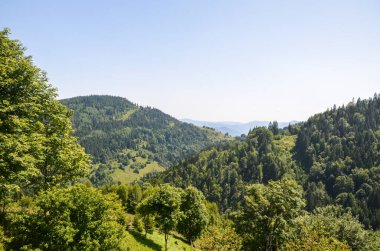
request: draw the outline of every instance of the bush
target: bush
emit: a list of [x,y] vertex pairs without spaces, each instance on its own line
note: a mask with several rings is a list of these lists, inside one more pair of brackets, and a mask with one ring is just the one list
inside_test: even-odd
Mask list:
[[235,231],[232,227],[228,226],[216,227],[218,226],[211,226],[202,237],[195,242],[196,250],[208,251],[212,251],[216,250],[221,251],[236,251],[241,249],[242,245],[242,241],[239,235],[237,235]]
[[18,250],[23,248],[31,249],[54,250],[112,250],[122,248],[125,235],[126,222],[121,203],[117,200],[115,194],[111,194],[103,195],[100,190],[82,185],[77,185],[67,189],[61,189],[55,188],[41,194],[35,198],[35,207],[31,210],[15,213],[11,215],[11,233],[13,238],[8,248]]
[[139,232],[143,232],[144,228],[144,225],[142,220],[140,216],[136,215],[135,216],[133,220],[133,225],[135,229]]

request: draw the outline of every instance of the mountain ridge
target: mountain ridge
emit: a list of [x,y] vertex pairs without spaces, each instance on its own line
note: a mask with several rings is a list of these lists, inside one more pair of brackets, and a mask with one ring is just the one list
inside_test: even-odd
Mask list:
[[[203,127],[203,126],[213,128],[218,131],[222,133],[227,133],[232,136],[240,136],[243,134],[248,134],[249,130],[250,130],[256,127],[264,127],[268,126],[271,121],[265,121],[255,120],[247,122],[224,121],[209,121],[195,120],[187,118],[184,118],[179,120],[191,124],[198,126]],[[294,120],[287,122],[278,122],[279,128],[283,128],[291,124],[295,124],[301,122],[299,121]]]

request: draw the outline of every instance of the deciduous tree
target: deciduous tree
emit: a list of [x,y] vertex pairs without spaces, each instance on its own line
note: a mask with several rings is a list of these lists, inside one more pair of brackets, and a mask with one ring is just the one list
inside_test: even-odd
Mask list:
[[56,99],[57,95],[56,90],[49,84],[45,73],[33,65],[32,59],[24,54],[24,49],[20,42],[9,38],[9,30],[0,31],[0,199],[4,212],[7,201],[21,193],[27,193],[32,194],[42,189],[46,189],[58,184],[63,185],[71,182],[85,175],[89,167],[89,158],[73,136],[73,131],[70,119],[71,113]]
[[123,241],[125,237],[125,215],[120,202],[115,194],[103,195],[100,190],[82,185],[77,185],[66,189],[54,188],[42,193],[36,197],[35,206],[23,211],[19,214],[12,214],[12,221],[11,230],[13,238],[9,246],[12,250],[28,249],[53,250],[114,250],[123,248]]
[[186,237],[191,244],[195,240],[200,236],[207,225],[209,220],[209,216],[205,204],[205,199],[203,194],[193,186],[189,186],[184,192],[181,201],[181,208],[182,216],[179,221],[177,227],[178,231]]
[[137,207],[137,212],[143,216],[150,215],[154,215],[156,221],[161,228],[164,233],[165,237],[165,250],[168,251],[167,244],[169,232],[175,228],[181,216],[180,206],[181,204],[181,196],[182,190],[178,188],[173,187],[168,184],[162,184],[156,192],[143,200]]
[[246,250],[270,250],[278,248],[284,243],[288,229],[292,226],[292,220],[298,216],[305,204],[302,198],[302,189],[294,180],[286,179],[278,181],[270,181],[268,185],[258,184],[251,185],[248,189],[247,194],[244,198],[242,207],[237,214],[235,220],[238,232],[243,238],[243,245]]

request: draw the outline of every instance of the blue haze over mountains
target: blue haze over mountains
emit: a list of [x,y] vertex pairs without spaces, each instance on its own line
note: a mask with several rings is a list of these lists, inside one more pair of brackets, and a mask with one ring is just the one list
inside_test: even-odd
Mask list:
[[[221,122],[215,122],[201,121],[189,119],[180,119],[180,121],[192,124],[198,126],[202,127],[204,126],[214,128],[214,129],[223,133],[227,133],[232,136],[241,136],[242,134],[246,134],[248,133],[250,129],[252,129],[256,127],[261,127],[265,126],[266,127],[269,125],[270,121],[252,121],[244,123],[240,122],[233,122],[229,121]],[[278,122],[279,128],[283,128],[289,125],[290,124],[295,124],[299,122],[300,121],[291,121],[289,122]]]

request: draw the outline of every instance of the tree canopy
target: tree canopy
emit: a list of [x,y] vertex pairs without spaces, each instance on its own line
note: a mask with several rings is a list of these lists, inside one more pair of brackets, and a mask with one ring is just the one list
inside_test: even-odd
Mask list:
[[296,143],[293,151],[299,164],[307,174],[307,179],[305,183],[305,189],[307,194],[309,210],[334,202],[351,209],[354,215],[359,217],[360,221],[368,228],[380,229],[380,110],[380,98],[376,93],[371,99],[352,101],[347,106],[336,107],[315,115],[299,126]]
[[247,194],[244,198],[243,206],[236,214],[235,223],[236,221],[237,231],[243,236],[243,245],[245,250],[274,250],[279,248],[284,244],[287,237],[287,233],[292,225],[294,220],[301,212],[305,204],[302,198],[302,188],[294,180],[286,179],[276,181],[270,181],[268,185],[258,184],[251,185],[247,190]]
[[0,31],[0,168],[0,202],[4,207],[10,198],[24,194],[32,194],[56,185],[64,185],[84,176],[89,168],[89,156],[85,154],[84,150],[73,136],[73,131],[70,120],[71,112],[56,99],[57,95],[56,90],[49,84],[45,73],[33,65],[31,57],[24,54],[24,49],[20,42],[9,37],[9,30]]
[[165,235],[165,250],[167,250],[167,242],[169,231],[175,229],[181,216],[180,205],[181,207],[181,196],[182,190],[171,186],[167,184],[162,184],[159,188],[155,193],[145,199],[139,204],[136,211],[142,215],[154,215],[156,221],[162,229]]
[[198,190],[194,187],[190,186],[186,188],[182,196],[180,209],[182,213],[182,215],[178,223],[177,230],[181,233],[187,238],[190,243],[192,243],[198,238],[199,238],[207,226],[209,221],[209,217],[207,209],[205,203],[205,198],[203,194]]
[[123,245],[123,240],[126,226],[121,203],[116,200],[116,195],[111,194],[103,195],[99,190],[83,185],[77,185],[66,189],[59,189],[55,188],[42,193],[36,197],[33,205],[28,210],[16,215],[13,215],[11,229],[14,237],[8,247],[19,250],[21,248],[49,250],[121,250]]

